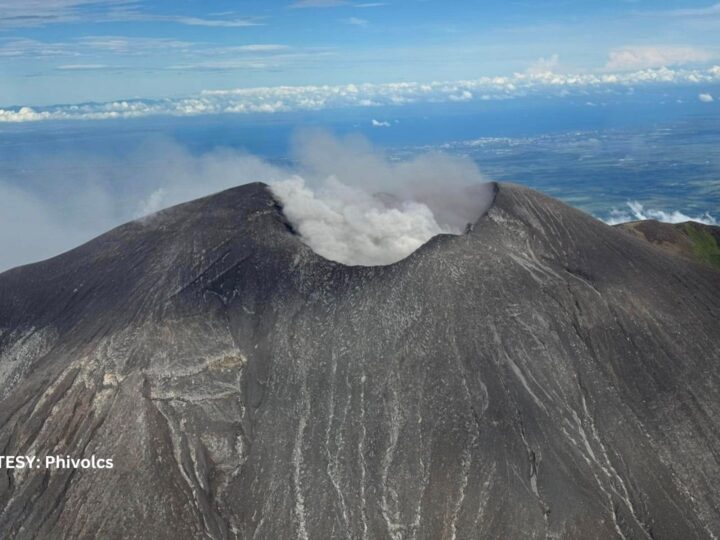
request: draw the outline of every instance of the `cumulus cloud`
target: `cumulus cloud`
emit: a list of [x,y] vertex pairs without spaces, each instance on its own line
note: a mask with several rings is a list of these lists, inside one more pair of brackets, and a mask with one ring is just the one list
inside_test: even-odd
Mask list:
[[532,74],[536,74],[551,73],[557,70],[559,66],[559,55],[555,54],[547,58],[541,57],[535,62],[527,69],[527,73]]
[[637,46],[613,50],[611,54],[605,69],[622,71],[675,66],[687,64],[708,62],[712,57],[710,53],[702,49],[692,47],[648,46]]
[[386,121],[381,121],[374,119],[372,119],[371,123],[373,127],[391,127],[390,123]]
[[[483,77],[478,79],[457,81],[436,81],[427,83],[401,82],[397,83],[260,87],[223,90],[206,90],[194,96],[153,100],[122,100],[110,102],[42,107],[25,106],[0,109],[0,122],[24,122],[50,120],[96,120],[143,117],[157,115],[191,116],[219,114],[269,114],[283,112],[317,110],[350,107],[401,106],[410,104],[481,100],[501,100],[530,95],[556,95],[562,97],[573,95],[585,95],[591,90],[620,88],[625,89],[642,85],[681,84],[710,84],[720,82],[720,65],[705,69],[671,69],[667,67],[626,72],[594,74],[562,74],[549,71],[517,73],[511,76]],[[232,67],[255,68],[266,66],[265,62],[243,61],[239,63],[215,63],[212,68]]]
[[[466,223],[477,220],[492,199],[492,191],[471,160],[430,153],[405,162],[393,162],[359,136],[339,139],[322,132],[307,132],[297,135],[292,168],[272,165],[253,155],[223,148],[195,156],[176,143],[165,139],[148,139],[133,153],[105,159],[76,152],[56,159],[44,158],[42,168],[18,168],[13,177],[0,180],[0,270],[57,255],[117,225],[179,203],[249,182],[262,181],[273,186],[306,242],[324,256],[351,264],[384,264],[401,259],[437,233],[462,231]],[[29,186],[43,186],[42,191]]]
[[0,122],[22,122],[48,120],[96,120],[166,115],[186,116],[216,114],[268,113],[350,107],[394,106],[422,102],[469,101],[479,95],[481,100],[506,99],[535,92],[557,92],[561,95],[567,95],[573,91],[585,92],[589,89],[612,86],[633,86],[645,84],[659,84],[716,82],[720,80],[720,65],[706,70],[673,70],[665,68],[619,74],[585,75],[554,74],[550,72],[517,74],[506,77],[487,77],[466,81],[421,83],[353,84],[334,86],[293,86],[248,88],[229,90],[205,91],[198,95],[184,98],[152,100],[125,100],[103,103],[92,103],[39,108],[27,106],[0,110]]
[[630,201],[626,203],[628,210],[613,209],[608,218],[604,220],[608,224],[613,225],[633,221],[647,220],[651,219],[667,223],[680,223],[692,221],[709,225],[718,225],[717,219],[708,213],[698,216],[691,216],[675,209],[670,211],[646,208],[639,201]]
[[712,95],[708,93],[702,93],[698,95],[698,99],[702,102],[706,103],[710,103],[714,101],[714,99]]

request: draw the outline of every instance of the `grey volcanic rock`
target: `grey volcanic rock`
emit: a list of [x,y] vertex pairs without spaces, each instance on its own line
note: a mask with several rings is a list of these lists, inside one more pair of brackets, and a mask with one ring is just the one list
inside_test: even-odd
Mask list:
[[385,267],[348,267],[322,259],[298,239],[264,184],[250,184],[174,208],[118,228],[60,257],[0,274],[0,443],[3,455],[58,455],[114,457],[114,470],[0,470],[0,536],[4,538],[422,539],[455,538],[716,538],[720,531],[720,273],[672,255],[531,190],[501,183],[494,206],[463,236],[437,236],[405,260]]

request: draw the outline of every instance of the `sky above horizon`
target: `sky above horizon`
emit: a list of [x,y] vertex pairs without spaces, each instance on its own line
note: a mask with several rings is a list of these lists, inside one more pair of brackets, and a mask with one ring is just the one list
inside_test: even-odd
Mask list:
[[[479,88],[461,85],[450,88],[410,89],[410,99],[423,92],[454,102],[494,94],[486,86],[496,84],[504,94],[539,81],[548,86],[547,73],[556,74],[564,84],[611,84],[624,77],[636,85],[639,73],[667,68],[666,80],[692,83],[699,77],[715,83],[720,79],[720,68],[710,71],[720,60],[720,4],[687,0],[646,1],[622,0],[573,2],[562,0],[510,1],[465,1],[411,0],[364,1],[315,0],[247,2],[223,0],[204,2],[197,0],[0,0],[0,109],[16,109],[0,121],[20,121],[39,118],[15,114],[20,107],[140,99],[178,99],[184,96],[223,97],[244,88],[331,85],[330,96],[320,96],[324,103],[341,93],[358,94],[357,88],[342,85],[371,85],[373,89],[348,104],[373,104],[379,92],[388,101],[408,99],[408,90],[398,89],[397,83],[444,81],[473,81],[485,77],[510,77]],[[316,108],[317,92],[291,96],[296,107]],[[256,106],[260,112],[287,97],[275,91]],[[194,103],[182,102],[173,113],[194,112]],[[343,95],[339,106],[349,103]]]

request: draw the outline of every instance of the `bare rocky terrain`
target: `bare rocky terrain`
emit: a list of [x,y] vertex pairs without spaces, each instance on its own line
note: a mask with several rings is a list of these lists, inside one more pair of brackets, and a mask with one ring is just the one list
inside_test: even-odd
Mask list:
[[113,457],[115,469],[0,470],[0,537],[18,539],[104,538],[191,539],[375,539],[562,538],[691,539],[720,537],[720,271],[673,254],[529,189],[500,183],[493,207],[463,236],[437,236],[401,262],[383,267],[349,267],[320,258],[297,238],[265,184],[250,184],[179,206],[117,228],[62,256],[0,274],[0,454]]

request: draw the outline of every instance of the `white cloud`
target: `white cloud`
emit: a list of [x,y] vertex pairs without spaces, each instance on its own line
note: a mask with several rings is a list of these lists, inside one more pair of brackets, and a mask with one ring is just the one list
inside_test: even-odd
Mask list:
[[113,9],[124,8],[136,5],[136,0],[0,0],[0,27],[36,27],[51,24],[78,22],[88,15],[97,16],[102,13],[107,13]]
[[373,127],[391,127],[390,123],[386,121],[379,121],[375,119],[372,119],[371,123]]
[[234,28],[257,26],[264,24],[255,19],[233,19],[229,20],[200,18],[196,17],[172,16],[145,16],[144,19],[149,20],[172,22],[184,25],[191,26],[217,27]]
[[[85,36],[66,42],[45,42],[27,39],[16,39],[0,42],[0,59],[42,59],[67,57],[88,59],[71,63],[81,65],[92,65],[99,64],[98,59],[107,55],[122,57],[148,57],[148,50],[157,53],[169,53],[174,57],[180,57],[189,62],[182,68],[189,69],[196,65],[198,69],[206,69],[205,62],[248,62],[251,57],[266,60],[272,56],[276,66],[281,60],[288,62],[295,61],[301,58],[316,58],[332,54],[330,49],[320,49],[294,50],[287,45],[276,43],[250,43],[241,45],[215,46],[204,43],[196,43],[174,39],[132,36],[97,35],[99,36]],[[176,69],[176,66],[161,65],[155,65],[153,69]],[[134,62],[126,62],[126,66],[132,66]]]
[[269,66],[266,62],[250,60],[237,60],[206,61],[189,64],[181,64],[169,66],[169,70],[179,70],[200,71],[204,70],[213,71],[236,70],[267,70]]
[[330,8],[341,7],[364,8],[372,8],[385,6],[387,4],[383,2],[376,2],[354,3],[347,0],[299,0],[288,6],[293,9],[316,8]]
[[708,213],[698,216],[691,216],[680,211],[676,210],[669,211],[654,209],[646,209],[643,204],[636,201],[630,201],[626,203],[629,210],[622,210],[614,209],[610,212],[610,216],[603,221],[611,225],[614,225],[631,221],[638,221],[651,219],[667,223],[681,223],[689,221],[693,221],[709,225],[718,225],[718,221],[713,216]]
[[462,91],[456,94],[452,94],[448,95],[449,101],[459,102],[472,100],[474,96],[470,91],[466,90],[462,90]]
[[350,4],[347,0],[300,0],[293,3],[290,7],[295,9],[302,8],[327,8],[343,6]]
[[0,0],[0,27],[11,28],[38,27],[53,24],[88,22],[147,21],[169,22],[189,26],[221,27],[236,28],[264,24],[256,18],[206,18],[177,15],[160,15],[143,12],[139,8],[141,1],[135,0]]
[[176,52],[183,52],[188,51],[195,45],[190,42],[168,38],[131,37],[127,36],[85,36],[78,39],[76,46],[82,49],[91,49],[95,51],[107,52],[115,54],[132,55],[146,55],[148,50],[168,50]]
[[349,17],[351,18],[344,19],[344,22],[351,25],[357,26],[364,27],[368,25],[368,21],[364,19],[356,17]]
[[666,12],[664,13],[672,16],[683,17],[703,17],[715,15],[720,15],[720,3],[718,3],[702,8],[696,8],[680,9]]
[[706,103],[710,103],[714,101],[714,99],[712,95],[708,93],[702,93],[698,95],[698,99],[702,102]]
[[[216,54],[212,54],[212,50],[200,52],[193,57],[201,59],[192,63],[169,65],[164,69],[177,70],[202,71],[239,70],[267,70],[298,62],[310,58],[316,59],[322,56],[333,55],[330,51],[296,52],[290,51],[288,47],[282,46],[257,46],[221,48]],[[185,55],[191,59],[194,55]]]
[[146,13],[133,9],[127,10],[119,10],[110,12],[102,20],[102,22],[128,22],[132,21],[149,22],[166,22],[190,26],[237,28],[259,26],[266,24],[260,18],[254,17],[236,17],[232,18],[216,16],[216,18],[210,18],[176,15],[162,15]]
[[35,58],[56,57],[76,57],[82,55],[75,44],[61,42],[57,43],[49,42],[45,42],[29,39],[16,39],[7,41],[0,46],[0,57],[8,59],[17,58],[26,58],[31,57]]
[[81,71],[86,70],[100,70],[109,68],[109,66],[104,64],[67,64],[65,65],[60,65],[55,69],[62,70],[77,70]]
[[[642,85],[658,85],[681,84],[687,85],[714,84],[720,82],[720,65],[705,69],[674,69],[664,68],[602,74],[518,73],[510,76],[492,77],[458,81],[409,82],[310,86],[288,86],[245,88],[226,90],[208,90],[190,97],[153,100],[123,100],[104,103],[93,103],[36,108],[26,107],[0,109],[0,122],[20,122],[46,120],[95,120],[144,117],[154,115],[190,116],[212,114],[270,113],[318,110],[349,107],[401,106],[406,104],[482,100],[501,100],[530,95],[587,96],[588,91],[636,88]],[[255,58],[212,61],[175,67],[179,69],[262,69],[270,65],[267,59]],[[121,43],[112,43],[109,47],[122,47]],[[291,59],[292,55],[279,58]]]
[[239,52],[269,52],[284,51],[289,49],[290,47],[286,45],[278,44],[247,44],[249,45],[244,45],[226,48],[225,50],[231,50]]
[[611,51],[609,59],[606,65],[606,69],[619,71],[666,67],[688,64],[708,62],[713,56],[707,51],[693,47],[647,46],[634,46]]
[[536,74],[551,73],[557,70],[559,63],[559,55],[555,54],[547,58],[541,57],[535,62],[527,69],[527,73],[532,74]]
[[85,36],[72,41],[62,42],[46,42],[29,39],[12,39],[0,44],[0,57],[9,58],[88,57],[96,56],[100,54],[109,54],[129,56],[142,56],[147,55],[148,50],[159,51],[171,51],[177,53],[188,53],[196,46],[192,43],[179,40],[164,38],[134,37],[124,36]]

